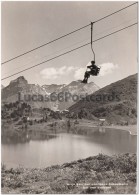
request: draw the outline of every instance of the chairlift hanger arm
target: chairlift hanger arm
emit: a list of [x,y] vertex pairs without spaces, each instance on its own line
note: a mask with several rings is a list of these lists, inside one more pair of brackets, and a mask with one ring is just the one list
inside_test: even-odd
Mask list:
[[94,57],[94,62],[95,60],[95,53],[93,49],[93,26],[95,22],[91,22],[91,49],[93,53]]

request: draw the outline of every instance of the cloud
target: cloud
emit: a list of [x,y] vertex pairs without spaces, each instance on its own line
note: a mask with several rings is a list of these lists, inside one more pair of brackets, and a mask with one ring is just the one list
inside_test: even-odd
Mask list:
[[[73,73],[73,75],[76,80],[83,79],[85,71],[86,71],[86,66],[85,66],[81,68],[76,67],[72,66],[63,66],[58,68],[52,67],[46,68],[41,71],[40,74],[41,75],[43,79],[56,79],[62,76],[66,76],[70,74],[71,73]],[[104,63],[99,65],[101,67],[99,76],[104,76],[112,73],[117,69],[120,67],[116,64],[110,63]],[[86,64],[89,65],[90,65],[90,63]]]
[[[100,70],[99,76],[104,76],[112,73],[117,69],[120,67],[116,64],[116,65],[112,63],[105,63],[98,65],[102,68]],[[91,65],[90,61],[85,67],[81,68],[79,68],[76,70],[75,71],[74,78],[77,79],[82,79],[84,76],[84,74],[86,70],[86,66],[90,65]]]
[[43,79],[57,79],[57,78],[62,76],[63,75],[69,74],[70,73],[74,70],[76,69],[72,66],[66,67],[67,66],[63,66],[58,68],[51,67],[43,69],[40,73],[40,75],[41,75]]
[[116,64],[110,63],[105,63],[98,65],[101,67],[99,76],[104,76],[112,73],[117,69],[120,67]]
[[77,70],[75,70],[74,78],[78,80],[81,79],[83,79],[85,71],[86,71],[86,67],[84,68],[80,68]]
[[76,68],[74,75],[74,78],[77,80],[83,79],[85,71],[86,71],[87,67],[87,66],[91,65],[91,62],[87,62],[89,63],[84,66],[85,67],[80,68]]

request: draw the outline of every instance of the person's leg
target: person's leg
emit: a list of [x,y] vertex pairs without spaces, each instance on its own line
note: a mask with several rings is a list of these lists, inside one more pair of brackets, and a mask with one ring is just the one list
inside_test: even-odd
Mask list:
[[84,75],[84,79],[83,79],[82,83],[87,83],[88,81],[89,76],[90,78],[90,72],[86,71]]
[[88,81],[88,77],[85,78],[85,83],[89,82]]
[[85,71],[83,82],[82,80],[82,83],[85,83],[86,73]]
[[82,82],[81,80],[82,83],[87,83],[87,79],[85,77]]
[[82,82],[83,83],[87,83],[89,75],[88,72],[85,72],[84,78]]
[[85,78],[80,82],[82,83],[86,83]]

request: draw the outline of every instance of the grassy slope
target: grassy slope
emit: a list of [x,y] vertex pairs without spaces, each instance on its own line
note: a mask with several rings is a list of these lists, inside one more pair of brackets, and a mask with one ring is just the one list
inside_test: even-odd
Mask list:
[[116,101],[118,100],[116,99],[112,101],[107,100],[95,101],[82,100],[78,102],[69,108],[69,110],[78,113],[82,110],[89,116],[89,114],[91,114],[99,118],[106,118],[108,122],[115,124],[120,124],[120,121],[128,121],[130,125],[131,124],[136,124],[136,118],[137,112],[136,114],[137,106],[137,74],[130,76],[126,78],[111,84],[99,90],[93,94],[93,96],[98,97],[102,96],[105,94],[111,95],[110,94],[114,93],[118,95],[120,99],[120,101]]
[[[105,155],[99,154],[99,155],[82,160],[75,161],[70,163],[66,163],[60,166],[54,166],[42,169],[27,169],[21,168],[6,170],[4,166],[2,168],[2,193],[27,193],[25,194],[33,193],[31,194],[42,193],[46,194],[49,193],[86,193],[124,193],[126,194],[131,193],[135,193],[136,183],[136,154],[122,154],[118,156],[114,156],[110,157]],[[99,188],[104,186],[93,185],[94,183],[105,184],[111,183],[118,184],[127,184],[125,185],[114,185],[109,188]]]

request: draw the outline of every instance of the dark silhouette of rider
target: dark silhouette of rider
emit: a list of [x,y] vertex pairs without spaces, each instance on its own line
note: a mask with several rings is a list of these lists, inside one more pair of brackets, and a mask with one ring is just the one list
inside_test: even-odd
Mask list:
[[82,83],[87,83],[88,79],[90,76],[91,75],[95,75],[96,74],[97,66],[95,65],[95,61],[91,61],[91,65],[86,67],[90,69],[91,70],[86,71],[84,75],[84,81],[83,79]]
[[86,67],[89,68],[90,68],[91,71],[89,72],[92,73],[92,71],[97,69],[97,66],[95,65],[95,61],[91,61],[91,65]]

